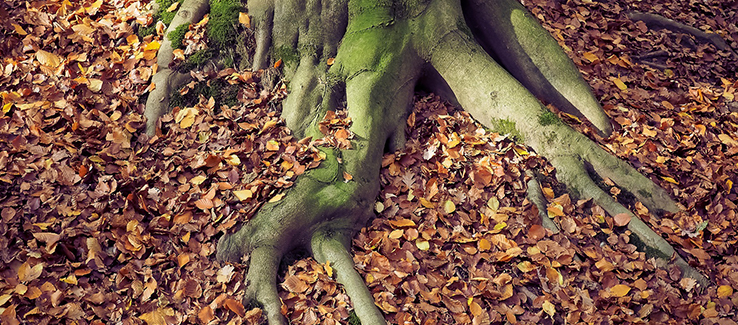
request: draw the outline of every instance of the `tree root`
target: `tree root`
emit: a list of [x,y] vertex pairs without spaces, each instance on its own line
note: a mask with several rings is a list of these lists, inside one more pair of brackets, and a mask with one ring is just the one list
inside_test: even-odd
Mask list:
[[698,40],[704,43],[709,43],[714,45],[717,49],[731,53],[734,57],[738,57],[738,53],[733,50],[721,36],[713,33],[707,33],[697,28],[689,26],[656,14],[639,12],[640,11],[628,11],[626,14],[629,19],[636,21],[642,21],[650,28],[661,28],[670,30],[675,32],[682,33],[694,36]]
[[349,240],[343,236],[337,236],[326,233],[316,233],[313,237],[311,245],[314,256],[319,263],[329,263],[336,273],[337,281],[342,284],[353,304],[354,309],[362,324],[386,324],[382,313],[375,304],[373,297],[365,284],[363,279],[355,269],[353,259],[347,248],[349,245]]
[[245,296],[247,300],[260,302],[268,320],[269,324],[288,324],[281,312],[281,302],[275,285],[277,272],[282,256],[281,252],[274,247],[266,246],[262,246],[255,249],[251,252],[249,269],[245,279],[247,290]]
[[183,74],[172,70],[168,67],[172,63],[174,56],[171,40],[166,36],[180,26],[197,22],[202,19],[209,9],[209,4],[208,0],[185,0],[165,32],[157,56],[157,64],[159,69],[152,78],[152,82],[155,87],[150,93],[146,103],[145,115],[147,119],[146,126],[146,132],[149,136],[153,136],[156,132],[156,124],[159,118],[169,111],[169,102],[171,94],[190,80],[189,74]]

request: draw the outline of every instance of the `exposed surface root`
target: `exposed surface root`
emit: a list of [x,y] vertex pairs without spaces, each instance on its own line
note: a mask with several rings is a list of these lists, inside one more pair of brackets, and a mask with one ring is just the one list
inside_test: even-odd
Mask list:
[[263,246],[253,250],[250,257],[250,263],[248,273],[245,280],[247,287],[246,298],[260,303],[267,317],[269,324],[286,324],[287,322],[281,312],[281,302],[275,286],[277,271],[282,255],[275,247]]
[[348,241],[344,236],[325,233],[316,233],[313,237],[311,246],[316,260],[321,263],[330,263],[330,266],[335,270],[337,281],[343,285],[353,304],[354,309],[362,324],[385,324],[384,316],[374,303],[374,299],[364,282],[364,279],[355,271],[353,258],[347,249],[348,245]]
[[643,21],[650,28],[662,28],[677,32],[694,36],[699,41],[712,44],[720,50],[731,52],[734,56],[738,54],[733,50],[730,47],[724,39],[718,35],[713,33],[707,33],[701,30],[664,17],[656,14],[639,12],[640,11],[630,11],[626,14],[629,19],[637,21]]

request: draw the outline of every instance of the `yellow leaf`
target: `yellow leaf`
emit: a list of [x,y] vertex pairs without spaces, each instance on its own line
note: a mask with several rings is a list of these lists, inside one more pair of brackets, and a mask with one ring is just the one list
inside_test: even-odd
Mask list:
[[495,198],[494,196],[487,201],[487,205],[493,212],[497,212],[497,211],[499,208],[499,201],[496,196]]
[[471,312],[474,317],[479,316],[483,311],[483,310],[479,304],[473,300],[473,297],[469,297],[467,302]]
[[721,134],[717,136],[721,141],[723,143],[727,145],[738,146],[738,142],[731,138],[729,135],[725,134]]
[[328,260],[324,266],[326,273],[329,277],[332,277],[333,275],[333,270],[331,266],[329,261]]
[[62,60],[62,58],[61,57],[57,55],[43,50],[40,50],[36,52],[36,59],[43,65],[53,68],[55,68],[59,66]]
[[281,200],[285,195],[284,193],[280,193],[271,198],[268,202],[271,203],[276,202]]
[[157,41],[152,41],[145,46],[144,50],[147,51],[159,50],[161,44]]
[[68,276],[60,279],[61,281],[69,284],[76,285],[78,284],[77,277],[72,274]]
[[625,90],[627,89],[627,85],[625,85],[623,81],[619,78],[615,78],[612,80],[615,85],[621,90]]
[[238,191],[233,191],[234,195],[241,201],[244,201],[253,197],[253,192],[250,190],[236,190]]
[[727,285],[720,285],[717,290],[717,294],[718,298],[723,298],[728,297],[733,295],[733,289],[731,286]]
[[536,269],[536,266],[531,263],[532,262],[526,261],[525,261],[518,263],[518,265],[517,266],[519,270],[525,273],[529,272]]
[[619,284],[610,288],[610,295],[613,297],[622,297],[629,293],[631,289],[628,285],[623,284]]
[[662,176],[661,178],[666,181],[674,184],[679,184],[674,178]]
[[245,26],[245,27],[250,29],[251,27],[250,22],[250,18],[248,14],[243,12],[240,12],[239,15],[239,22]]
[[421,251],[425,251],[429,249],[429,242],[420,238],[416,240],[416,245]]
[[168,12],[172,12],[176,10],[177,10],[178,6],[179,6],[179,2],[174,2],[173,4],[168,7],[166,11]]
[[137,35],[136,34],[132,34],[128,36],[127,35],[126,40],[128,45],[133,45],[139,42],[139,39]]
[[15,32],[22,36],[28,35],[27,34],[27,32],[19,25],[14,23],[10,24],[14,27]]
[[423,206],[427,208],[435,208],[435,204],[434,204],[428,200],[420,196],[419,201],[421,204]]
[[447,200],[444,204],[444,210],[447,214],[451,214],[452,213],[456,210],[456,206],[455,205],[451,200]]
[[174,317],[174,312],[172,308],[168,308],[164,309],[159,307],[158,309],[142,315],[138,317],[147,323],[147,325],[168,325],[167,317]]
[[200,175],[194,177],[189,181],[193,184],[198,185],[204,182],[207,178],[207,177]]
[[401,229],[395,229],[389,234],[389,238],[394,239],[398,239],[403,236],[404,231]]
[[481,239],[480,239],[478,243],[479,249],[481,251],[486,251],[491,249],[491,244],[487,239],[483,238]]
[[500,222],[496,224],[493,229],[497,231],[499,231],[503,229],[507,226],[506,222]]
[[547,313],[549,316],[553,316],[556,312],[555,306],[547,300],[543,302],[542,307],[543,311]]
[[600,60],[599,59],[596,55],[590,52],[585,52],[584,54],[583,52],[583,57],[587,60],[593,63],[596,61]]
[[327,59],[327,62],[326,62],[328,66],[330,66],[334,64],[335,60],[335,58],[331,58]]
[[14,103],[8,103],[4,104],[2,109],[3,113],[7,113],[12,108],[13,104]]
[[240,158],[237,155],[233,154],[232,154],[225,158],[225,159],[227,163],[233,166],[237,166],[241,164]]

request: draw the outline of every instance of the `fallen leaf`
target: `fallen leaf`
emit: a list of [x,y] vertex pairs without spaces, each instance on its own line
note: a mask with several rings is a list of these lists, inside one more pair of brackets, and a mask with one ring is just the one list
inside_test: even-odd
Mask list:
[[246,28],[250,29],[251,27],[250,22],[250,18],[248,14],[243,12],[239,12],[239,23],[243,24]]
[[55,68],[59,66],[62,60],[61,57],[55,54],[42,50],[38,50],[36,53],[36,59],[43,65],[53,68]]
[[556,312],[556,308],[555,307],[552,303],[547,300],[543,302],[542,307],[543,311],[547,313],[548,315],[552,317]]
[[614,286],[609,289],[610,295],[613,297],[622,297],[629,293],[631,289],[628,285],[624,284],[619,284]]
[[198,318],[203,324],[207,324],[215,318],[214,312],[213,312],[212,308],[208,305],[205,306],[205,307],[201,309],[198,313]]
[[723,298],[728,297],[733,295],[733,291],[734,291],[732,287],[728,285],[720,285],[717,290],[717,294],[718,298]]
[[237,191],[233,191],[233,193],[240,201],[244,201],[253,197],[253,192],[250,190],[235,190]]
[[447,214],[451,214],[452,213],[456,210],[456,206],[455,205],[451,200],[447,200],[444,204],[444,210]]
[[627,89],[627,85],[619,78],[613,78],[612,81],[620,90],[625,90]]
[[622,227],[627,225],[631,220],[631,215],[630,215],[626,213],[621,213],[614,216],[613,217],[614,222],[616,226]]

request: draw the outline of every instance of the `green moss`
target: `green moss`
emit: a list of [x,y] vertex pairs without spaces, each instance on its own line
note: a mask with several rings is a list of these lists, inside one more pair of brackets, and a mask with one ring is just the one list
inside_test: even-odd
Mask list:
[[206,98],[213,97],[217,106],[223,105],[234,106],[239,103],[237,97],[239,88],[235,85],[233,85],[222,79],[212,79],[209,83],[203,82],[196,84],[194,88],[190,89],[188,93],[184,95],[180,95],[179,91],[173,93],[170,102],[170,107],[187,107],[195,105],[199,100],[199,96],[201,95]]
[[152,26],[145,27],[141,27],[138,29],[138,33],[137,33],[140,39],[142,39],[147,36],[155,34],[156,30],[155,24],[150,25]]
[[189,30],[189,24],[184,24],[177,27],[174,31],[170,32],[167,36],[171,42],[173,49],[184,49],[183,42],[185,35]]
[[545,111],[543,114],[539,115],[539,124],[543,126],[546,126],[555,124],[560,121],[559,120],[555,113],[549,111]]
[[505,119],[492,119],[491,123],[492,129],[496,132],[500,134],[506,135],[510,135],[515,141],[522,142],[524,141],[524,138],[517,128],[515,122]]
[[208,36],[210,41],[214,42],[217,49],[222,49],[235,44],[236,38],[236,30],[234,25],[238,22],[238,13],[244,8],[239,0],[210,0],[210,6],[209,21],[207,27]]
[[348,323],[351,325],[361,325],[361,322],[359,318],[354,310],[351,310],[349,314]]
[[277,59],[281,59],[285,65],[296,65],[299,61],[299,53],[296,49],[286,46],[282,46],[273,49],[273,56]]
[[178,67],[178,71],[185,73],[191,70],[203,67],[205,64],[211,60],[214,54],[212,49],[207,48],[196,52],[190,55],[185,62],[184,62]]
[[165,25],[169,25],[173,19],[177,12],[176,10],[172,12],[168,12],[167,10],[170,6],[176,2],[180,2],[180,6],[183,0],[156,0],[159,7],[159,9],[154,18],[158,18],[155,20],[161,20]]

